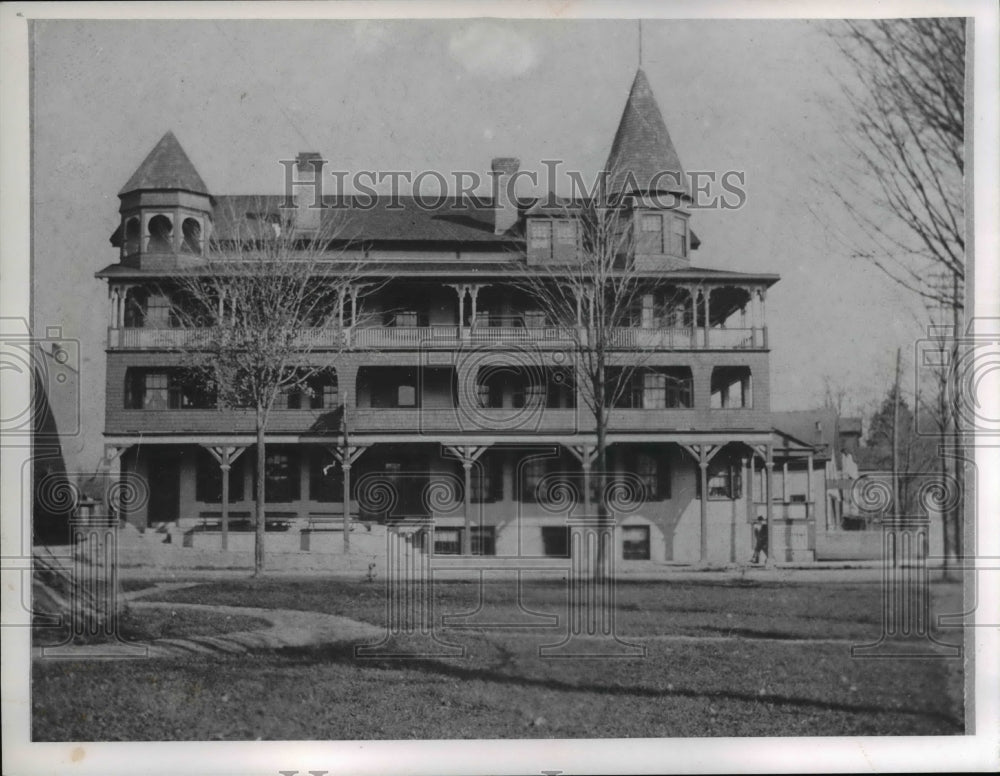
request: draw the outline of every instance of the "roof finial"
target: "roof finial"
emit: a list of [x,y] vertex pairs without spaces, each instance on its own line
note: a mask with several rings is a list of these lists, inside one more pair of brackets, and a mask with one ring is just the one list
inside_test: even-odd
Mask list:
[[643,63],[642,40],[642,20],[641,17],[638,21],[638,67],[642,69]]

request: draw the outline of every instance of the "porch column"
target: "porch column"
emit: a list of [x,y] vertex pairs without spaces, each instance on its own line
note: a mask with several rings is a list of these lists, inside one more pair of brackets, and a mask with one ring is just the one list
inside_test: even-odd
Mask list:
[[689,444],[680,443],[681,447],[685,449],[694,459],[699,466],[701,491],[700,506],[700,561],[704,563],[707,559],[708,547],[707,524],[707,505],[708,501],[707,482],[707,468],[713,457],[722,449],[722,445],[696,444]]
[[766,299],[766,289],[762,288],[760,290],[760,323],[762,338],[762,347],[767,348],[766,309],[765,301]]
[[691,307],[691,322],[690,343],[691,349],[697,349],[698,312],[697,297],[698,291],[697,287],[688,287]]
[[704,347],[708,349],[710,341],[710,336],[709,332],[711,323],[710,322],[710,298],[712,289],[708,287],[703,291],[704,305]]
[[341,339],[341,344],[350,347],[345,328],[345,298],[346,294],[344,288],[339,288],[337,295],[337,306],[338,324],[339,330],[338,334]]
[[788,462],[787,459],[783,461],[782,468],[782,503],[788,503],[787,485],[788,473]]
[[767,564],[771,565],[774,550],[772,526],[773,524],[773,471],[774,467],[773,454],[773,449],[771,445],[767,445],[765,466],[767,471],[766,478],[766,529],[768,533],[768,541]]
[[[338,447],[327,447],[327,449],[341,466],[343,474],[343,516],[342,520],[344,553],[350,553],[351,506],[351,478],[350,474],[352,465],[363,452],[367,449],[367,445],[346,444]],[[322,469],[325,476],[333,464]]]
[[349,292],[351,299],[351,324],[352,328],[358,325],[359,316],[358,303],[359,289],[357,285],[352,284],[349,288]]
[[468,286],[471,299],[471,309],[470,328],[475,328],[477,323],[477,300],[479,292],[483,286],[483,284],[471,284]]
[[462,539],[462,555],[471,555],[472,503],[472,481],[471,477],[472,467],[487,449],[489,445],[477,446],[467,445],[463,446],[445,446],[445,449],[450,456],[458,458],[462,464],[464,472],[464,527]]
[[813,500],[812,490],[813,491],[812,481],[814,462],[814,457],[812,453],[810,453],[807,458],[807,476],[806,491],[807,513],[808,518],[808,511]]
[[[132,444],[112,445],[106,443],[103,461],[107,466],[108,475],[107,480],[108,484],[103,490],[101,499],[103,512],[109,522],[111,521],[113,507],[116,503],[121,506],[120,485],[118,481],[121,477],[121,456]],[[120,514],[114,516],[120,519]]]
[[591,516],[591,475],[592,465],[597,455],[597,446],[590,444],[580,444],[578,445],[567,445],[567,448],[581,464],[583,484],[582,505],[583,503],[583,515],[585,518]]
[[247,448],[245,447],[204,445],[205,449],[216,459],[220,466],[222,480],[221,485],[221,550],[228,550],[229,508],[229,501],[230,489],[229,476],[232,465],[235,461]]

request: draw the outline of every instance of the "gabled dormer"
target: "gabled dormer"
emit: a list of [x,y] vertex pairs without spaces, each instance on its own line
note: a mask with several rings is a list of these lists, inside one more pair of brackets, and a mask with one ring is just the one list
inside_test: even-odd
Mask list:
[[673,269],[686,267],[690,261],[690,253],[698,244],[691,231],[689,206],[692,202],[686,176],[645,73],[639,68],[632,84],[605,166],[609,196],[612,200],[627,203],[633,218],[635,259],[643,269]]
[[167,268],[193,264],[201,261],[212,226],[212,199],[203,180],[172,132],[168,131],[148,155],[119,193],[121,223],[111,239],[112,245],[120,249],[122,262],[142,268]]

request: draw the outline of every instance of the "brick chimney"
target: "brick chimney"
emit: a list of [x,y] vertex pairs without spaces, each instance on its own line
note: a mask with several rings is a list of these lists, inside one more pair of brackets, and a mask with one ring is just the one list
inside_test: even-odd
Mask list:
[[518,158],[504,157],[499,157],[492,160],[494,215],[494,233],[498,235],[505,233],[513,227],[518,217],[518,210],[514,195],[511,178],[519,170],[520,162]]
[[318,231],[321,225],[322,209],[313,206],[317,199],[321,199],[323,193],[322,182],[324,160],[319,152],[306,151],[298,154],[296,158],[296,191],[295,195],[296,209],[296,226],[300,229],[310,231]]

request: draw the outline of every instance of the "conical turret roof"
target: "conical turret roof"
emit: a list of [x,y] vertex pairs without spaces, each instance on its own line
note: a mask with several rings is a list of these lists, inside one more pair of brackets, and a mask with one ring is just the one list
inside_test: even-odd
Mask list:
[[182,190],[209,195],[207,187],[172,131],[168,131],[155,146],[119,193],[120,195],[139,190]]
[[604,169],[609,173],[609,191],[613,194],[641,193],[654,190],[689,195],[686,178],[678,156],[644,71],[640,67],[636,74]]

